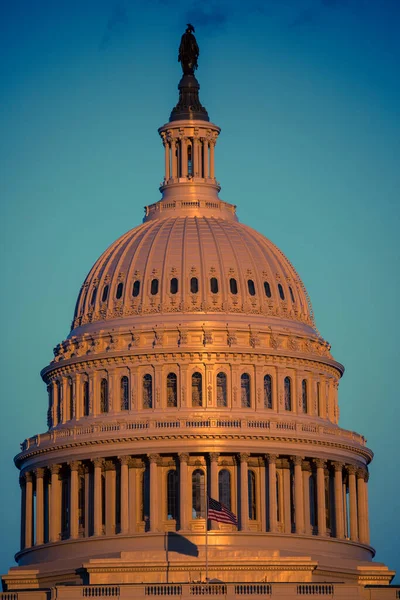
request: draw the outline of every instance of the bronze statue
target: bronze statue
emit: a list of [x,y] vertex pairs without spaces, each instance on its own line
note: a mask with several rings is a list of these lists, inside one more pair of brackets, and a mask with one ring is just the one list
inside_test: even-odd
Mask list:
[[181,64],[182,68],[184,74],[194,74],[194,72],[198,67],[197,61],[199,54],[199,48],[195,36],[192,34],[196,31],[191,24],[187,24],[187,28],[181,39],[179,50],[178,60]]

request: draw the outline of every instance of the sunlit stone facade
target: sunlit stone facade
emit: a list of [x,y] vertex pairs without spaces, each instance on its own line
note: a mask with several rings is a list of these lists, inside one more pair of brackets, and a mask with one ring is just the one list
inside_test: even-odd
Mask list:
[[[186,75],[180,83],[180,99],[168,123],[159,129],[165,152],[165,176],[161,186],[162,200],[146,207],[144,222],[115,241],[91,268],[78,297],[70,335],[54,349],[54,360],[41,372],[48,391],[48,431],[24,441],[15,461],[21,475],[21,547],[15,558],[19,564],[3,577],[4,599],[41,598],[63,598],[102,597],[138,598],[151,595],[260,595],[285,598],[309,595],[349,598],[399,598],[396,588],[365,588],[389,584],[394,574],[382,564],[371,562],[375,552],[370,545],[368,507],[368,465],[373,457],[362,435],[339,428],[338,385],[344,369],[331,355],[330,346],[317,331],[308,295],[293,265],[268,239],[238,221],[234,206],[218,198],[220,188],[215,175],[215,145],[221,129],[210,122],[198,99],[198,83]],[[239,527],[206,520],[206,494],[221,501],[238,516]],[[199,584],[207,579],[224,583]]]

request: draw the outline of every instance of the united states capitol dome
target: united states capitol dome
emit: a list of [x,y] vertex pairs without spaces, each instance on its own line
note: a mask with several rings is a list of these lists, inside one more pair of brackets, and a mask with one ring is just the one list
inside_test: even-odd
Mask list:
[[313,317],[310,302],[303,284],[290,262],[275,245],[259,233],[238,221],[234,206],[214,198],[210,201],[162,201],[146,208],[144,223],[128,232],[113,243],[96,262],[86,278],[77,302],[73,325],[74,330],[91,329],[111,320],[116,327],[121,319],[135,321],[147,314],[159,314],[163,320],[180,315],[217,314],[225,314],[227,318],[233,316],[257,316],[271,324],[283,319],[291,322],[289,326],[296,330],[300,327],[307,330],[313,327]]

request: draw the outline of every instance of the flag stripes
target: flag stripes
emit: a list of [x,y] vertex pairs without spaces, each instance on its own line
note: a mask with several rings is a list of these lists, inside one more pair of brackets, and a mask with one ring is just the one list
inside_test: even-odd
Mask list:
[[238,521],[236,515],[220,502],[208,496],[208,507],[207,513],[208,519],[218,521],[216,522],[229,523],[238,526]]

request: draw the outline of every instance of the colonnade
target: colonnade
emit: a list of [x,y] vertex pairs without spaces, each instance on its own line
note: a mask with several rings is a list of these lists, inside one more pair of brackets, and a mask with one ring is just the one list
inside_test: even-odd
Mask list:
[[[195,472],[204,474],[204,491],[217,500],[221,493],[221,471],[230,469],[229,488],[230,508],[238,515],[239,531],[261,531],[273,533],[327,536],[369,544],[368,502],[367,491],[368,472],[364,467],[316,458],[305,458],[300,456],[234,454],[223,455],[214,452],[202,455],[185,453],[168,456],[153,453],[143,457],[122,456],[111,459],[96,458],[83,461],[74,460],[66,464],[53,464],[46,468],[40,467],[24,472],[20,479],[22,493],[21,550],[64,539],[118,534],[127,535],[143,531],[158,532],[175,529],[182,532],[198,530],[199,517],[204,521],[204,513],[195,515],[192,501]],[[176,514],[168,515],[167,498],[172,492],[176,497]],[[176,471],[175,490],[166,489],[167,472]],[[253,476],[255,494],[253,500],[250,492],[249,473]],[[215,522],[209,522],[208,529],[219,528]],[[249,504],[254,501],[257,507],[252,513]]]
[[191,177],[215,180],[215,167],[214,152],[216,139],[207,137],[175,137],[163,135],[163,142],[165,153],[165,181],[174,180]]

